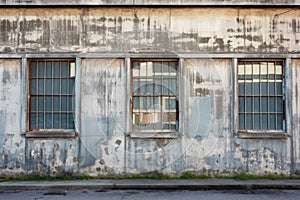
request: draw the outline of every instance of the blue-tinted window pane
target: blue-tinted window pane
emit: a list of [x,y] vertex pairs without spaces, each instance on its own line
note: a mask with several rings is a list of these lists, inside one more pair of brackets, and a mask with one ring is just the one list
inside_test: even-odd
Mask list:
[[54,62],[54,70],[53,68],[54,72],[54,76],[55,78],[59,78],[60,76],[60,62]]
[[251,114],[247,114],[245,115],[246,119],[246,129],[253,129],[253,115]]
[[276,118],[276,114],[270,114],[269,117],[269,122],[271,131],[272,129],[275,130],[276,129],[276,125],[277,121]]
[[43,96],[39,96],[38,99],[38,110],[40,111],[44,111],[44,97]]
[[45,73],[44,66],[44,62],[38,62],[38,77],[40,78],[44,78]]
[[44,129],[44,114],[38,114],[38,128]]
[[37,111],[36,107],[37,108],[36,102],[37,104],[36,99],[36,97],[35,96],[31,96],[30,99],[30,109],[33,113],[33,111]]
[[69,82],[69,94],[74,94],[75,90],[74,85],[75,80],[74,79],[70,79]]
[[45,93],[48,94],[52,94],[52,79],[46,79],[46,89]]
[[260,82],[254,82],[253,85],[253,94],[255,95],[259,95],[260,93]]
[[275,93],[275,82],[269,82],[269,93],[270,95],[274,95]]
[[61,111],[68,111],[68,105],[67,96],[62,96],[61,99]]
[[159,80],[156,80],[155,91],[156,94],[162,94],[162,89],[163,87],[162,82],[159,78]]
[[31,94],[37,94],[37,79],[32,79],[30,83],[30,90]]
[[133,109],[139,109],[139,97],[133,97]]
[[282,82],[276,82],[276,91],[277,95],[282,95],[283,91],[282,90]]
[[61,82],[61,94],[68,94],[68,80],[66,79],[62,79]]
[[29,123],[31,128],[37,128],[37,121],[36,123],[37,118],[36,117],[37,115],[33,113],[30,114],[30,119]]
[[61,115],[61,128],[65,129],[69,127],[67,125],[68,123],[67,124],[68,120],[68,115],[64,113],[62,114]]
[[66,78],[69,77],[69,66],[68,62],[61,62],[61,76],[62,78]]
[[268,112],[268,97],[261,97],[261,104],[262,112]]
[[164,76],[168,76],[169,74],[169,63],[167,62],[162,62],[162,71]]
[[165,95],[169,94],[169,80],[163,80],[163,94],[167,94]]
[[276,112],[276,109],[275,104],[276,106],[275,101],[275,97],[269,97],[269,112]]
[[133,82],[133,94],[139,94],[139,81],[136,79],[134,79]]
[[58,79],[53,79],[53,94],[60,94],[60,80]]
[[277,128],[278,130],[282,130],[283,128],[283,115],[282,114],[278,114],[277,117]]
[[267,130],[268,128],[268,114],[262,114],[262,128],[263,130]]
[[67,97],[67,99],[69,104],[68,107],[68,111],[73,111],[74,109],[74,96],[71,96]]
[[144,96],[147,92],[146,82],[142,81],[144,82],[140,82],[141,86],[140,84],[139,90],[140,94],[144,94]]
[[44,79],[39,79],[38,82],[38,94],[44,94]]
[[58,113],[54,113],[53,116],[53,128],[57,128],[55,129],[61,128],[60,125],[60,115]]
[[243,97],[239,97],[239,112],[245,112],[245,98]]
[[71,113],[69,115],[69,127],[67,128],[71,129],[75,129],[74,122],[74,115],[75,114]]
[[45,104],[46,111],[52,111],[52,98],[53,97],[49,96],[44,97],[46,98],[46,106]]
[[46,77],[48,78],[52,78],[52,62],[46,62]]
[[30,77],[32,78],[36,78],[37,76],[37,63],[35,62],[31,62],[30,65]]
[[253,112],[253,104],[252,97],[246,97],[245,101],[246,99],[246,112]]
[[51,129],[52,127],[52,113],[46,113],[45,118],[45,128],[47,129]]
[[147,108],[147,102],[145,101],[147,101],[146,97],[140,97],[139,100],[139,105],[140,103],[139,108],[142,109],[146,110]]
[[246,94],[251,95],[252,93],[252,83],[247,82],[245,83],[246,85]]
[[243,82],[239,82],[239,94],[243,95],[244,93],[245,95],[245,83]]
[[254,114],[254,123],[253,128],[257,130],[261,128],[260,123],[261,119],[260,118],[260,114]]
[[53,99],[53,111],[59,111],[60,109],[60,100],[59,96],[54,96]]
[[283,112],[283,101],[282,97],[278,97],[276,98],[277,102],[277,112]]
[[169,82],[169,93],[173,95],[176,95],[176,90],[177,92],[176,85],[176,79],[170,79]]
[[260,105],[261,107],[260,101],[260,97],[254,97],[254,112],[260,112]]
[[264,95],[268,95],[268,82],[261,82],[261,94]]

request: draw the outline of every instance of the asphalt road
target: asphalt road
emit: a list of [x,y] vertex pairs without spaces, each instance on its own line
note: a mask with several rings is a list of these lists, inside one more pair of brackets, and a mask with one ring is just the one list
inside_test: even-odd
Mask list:
[[137,199],[148,200],[192,200],[208,200],[212,199],[217,200],[278,200],[300,200],[300,190],[225,190],[220,190],[216,191],[212,190],[206,191],[189,191],[185,190],[181,191],[176,190],[172,191],[148,190],[72,190],[68,191],[62,190],[56,189],[58,190],[30,190],[26,191],[8,190],[0,190],[0,199],[3,200],[73,200],[87,200],[91,199],[96,200],[133,200]]

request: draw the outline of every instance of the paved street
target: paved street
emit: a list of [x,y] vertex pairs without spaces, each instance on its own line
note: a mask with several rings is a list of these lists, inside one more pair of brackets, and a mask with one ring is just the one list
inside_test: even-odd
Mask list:
[[95,200],[99,199],[100,200],[133,200],[137,199],[150,200],[170,200],[168,199],[177,200],[207,200],[211,199],[218,200],[242,200],[286,200],[286,199],[293,200],[299,200],[300,194],[300,190],[222,190],[214,191],[216,190],[204,191],[189,191],[185,190],[181,191],[175,190],[171,191],[153,190],[72,190],[68,191],[56,189],[57,190],[30,190],[26,191],[6,190],[0,190],[0,200],[18,200],[16,199],[29,200],[87,200],[91,199]]

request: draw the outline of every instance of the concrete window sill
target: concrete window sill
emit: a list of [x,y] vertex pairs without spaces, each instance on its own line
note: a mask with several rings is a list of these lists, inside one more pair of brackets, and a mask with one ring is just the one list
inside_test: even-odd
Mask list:
[[129,137],[133,139],[176,139],[181,137],[181,134],[178,132],[132,132],[128,134]]
[[287,139],[292,136],[291,135],[283,132],[238,132],[237,134],[238,138],[245,139]]
[[23,135],[27,138],[59,138],[75,138],[79,136],[75,131],[29,131],[31,132],[27,132]]

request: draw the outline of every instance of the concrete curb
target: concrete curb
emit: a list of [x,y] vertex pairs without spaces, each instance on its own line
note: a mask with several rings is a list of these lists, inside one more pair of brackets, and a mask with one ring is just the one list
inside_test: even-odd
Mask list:
[[219,180],[210,181],[202,180],[191,180],[169,181],[161,180],[163,181],[155,180],[157,181],[145,180],[124,180],[120,181],[106,180],[103,181],[100,180],[96,181],[72,181],[38,182],[25,181],[15,182],[4,182],[0,183],[0,190],[53,190],[57,189],[64,190],[257,190],[261,189],[284,190],[300,190],[300,180],[290,181],[292,180],[282,181],[245,181],[225,180],[227,181]]

